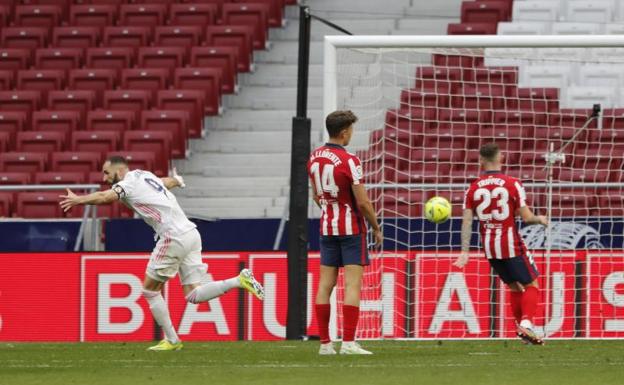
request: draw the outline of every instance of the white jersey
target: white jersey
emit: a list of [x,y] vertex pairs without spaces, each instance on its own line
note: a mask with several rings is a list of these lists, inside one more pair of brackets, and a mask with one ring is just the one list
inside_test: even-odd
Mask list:
[[163,184],[161,179],[150,172],[141,170],[132,170],[126,174],[123,180],[112,186],[112,188],[117,194],[120,200],[135,211],[147,224],[151,226],[159,237],[174,237],[187,232],[197,227],[186,216],[179,205],[175,197]]

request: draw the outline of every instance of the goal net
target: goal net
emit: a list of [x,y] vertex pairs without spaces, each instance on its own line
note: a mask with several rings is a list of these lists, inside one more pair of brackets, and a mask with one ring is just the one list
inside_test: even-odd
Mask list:
[[[483,143],[497,142],[505,157],[503,172],[522,179],[533,212],[551,215],[551,227],[519,225],[521,233],[540,271],[541,302],[536,322],[538,332],[549,338],[624,338],[624,207],[623,203],[624,121],[624,37],[616,36],[520,36],[364,37],[327,37],[325,42],[324,107],[326,114],[336,109],[351,109],[360,118],[350,147],[363,161],[366,184],[384,229],[385,244],[365,272],[358,338],[513,338],[516,327],[509,307],[509,292],[492,272],[480,246],[475,220],[470,261],[463,270],[451,266],[459,252],[462,203],[465,189],[480,173],[478,149]],[[438,226],[423,219],[423,205],[431,196],[443,196],[452,203],[452,219]],[[339,311],[333,334],[340,336],[342,322]],[[600,113],[591,120],[595,105],[599,105]],[[337,291],[338,311],[342,296],[340,287]]]

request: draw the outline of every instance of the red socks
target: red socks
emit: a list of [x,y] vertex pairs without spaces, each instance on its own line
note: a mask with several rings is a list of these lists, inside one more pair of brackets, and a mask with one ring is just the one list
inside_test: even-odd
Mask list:
[[520,323],[523,314],[522,309],[522,304],[523,292],[519,292],[511,291],[510,294],[510,303],[512,311],[512,313],[517,323]]
[[354,341],[358,322],[359,318],[359,306],[343,305],[343,342],[350,342]]
[[528,286],[522,294],[522,320],[527,319],[533,323],[533,318],[535,317],[538,301],[539,292],[537,287],[532,286]]
[[329,324],[331,308],[330,304],[316,304],[315,307],[320,340],[321,344],[330,343],[329,330]]

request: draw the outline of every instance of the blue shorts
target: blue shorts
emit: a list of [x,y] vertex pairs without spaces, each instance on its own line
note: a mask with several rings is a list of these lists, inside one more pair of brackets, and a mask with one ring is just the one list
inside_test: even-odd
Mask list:
[[517,256],[517,257],[506,259],[489,259],[489,262],[492,267],[505,284],[512,284],[510,283],[518,282],[524,285],[531,283],[539,276],[539,274],[532,257],[522,256]]
[[369,265],[369,259],[365,234],[357,234],[359,235],[339,236],[320,236],[320,243],[321,265],[335,267],[341,267],[345,265],[360,265],[365,266]]

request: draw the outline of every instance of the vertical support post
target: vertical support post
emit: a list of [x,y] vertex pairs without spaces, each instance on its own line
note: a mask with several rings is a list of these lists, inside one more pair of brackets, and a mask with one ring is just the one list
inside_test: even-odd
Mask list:
[[310,15],[308,6],[301,6],[300,12],[299,47],[297,105],[297,116],[293,118],[290,187],[288,235],[288,304],[286,334],[287,339],[301,339],[306,335],[307,317],[307,269],[308,227],[308,179],[306,166],[311,148],[310,138],[311,122],[307,115],[307,103],[310,39]]

